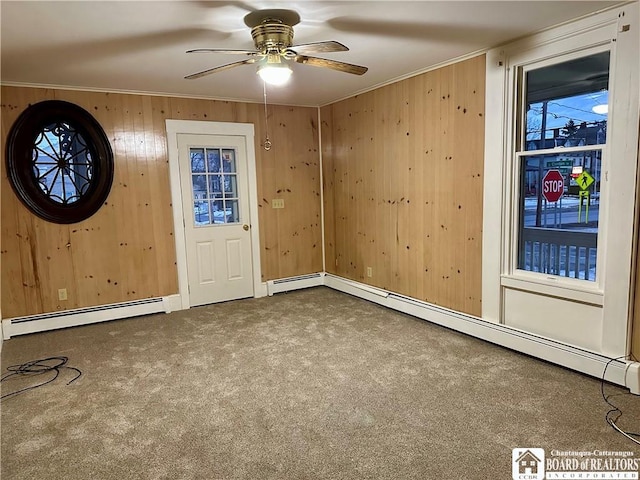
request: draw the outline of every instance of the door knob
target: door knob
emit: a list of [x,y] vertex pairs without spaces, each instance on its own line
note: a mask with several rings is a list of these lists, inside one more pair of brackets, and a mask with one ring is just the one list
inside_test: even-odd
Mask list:
[[248,231],[249,229],[249,225],[245,224],[243,226],[243,230]]

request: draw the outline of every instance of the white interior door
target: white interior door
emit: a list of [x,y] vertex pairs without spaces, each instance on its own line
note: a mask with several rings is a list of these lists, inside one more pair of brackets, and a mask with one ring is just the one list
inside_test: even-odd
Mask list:
[[247,159],[245,136],[198,135],[178,134],[180,180],[182,193],[187,267],[190,305],[194,306],[254,296],[252,254],[249,214],[249,197]]

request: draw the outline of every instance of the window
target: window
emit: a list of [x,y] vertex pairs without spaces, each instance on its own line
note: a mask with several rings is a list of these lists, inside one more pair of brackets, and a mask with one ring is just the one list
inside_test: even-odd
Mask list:
[[606,143],[610,52],[604,51],[549,64],[520,67],[519,77],[522,106],[519,118],[515,158],[519,173],[519,215],[517,269],[590,281],[596,280],[598,224],[601,204],[600,183],[603,167],[603,148]]
[[47,197],[55,202],[62,204],[71,204],[77,202],[87,191],[91,183],[93,168],[93,162],[84,137],[66,122],[58,122],[44,127],[34,144],[33,153],[33,172],[40,188]]
[[[482,315],[485,319],[569,346],[613,357],[628,354],[630,299],[633,286],[638,140],[639,93],[638,88],[638,3],[632,3],[564,24],[487,52],[484,196],[483,208]],[[555,346],[548,348],[537,343],[527,351],[589,373],[600,368],[576,362],[573,354],[564,357]]]
[[88,112],[73,104],[61,101],[44,101],[28,107],[15,122],[8,136],[6,160],[9,180],[14,190],[24,205],[41,218],[56,223],[76,223],[93,215],[106,200],[113,180],[113,156],[107,137],[99,124]]
[[235,149],[217,148],[190,148],[191,174],[194,208],[194,226],[202,226],[214,224],[240,223],[239,202],[237,184],[236,153]]

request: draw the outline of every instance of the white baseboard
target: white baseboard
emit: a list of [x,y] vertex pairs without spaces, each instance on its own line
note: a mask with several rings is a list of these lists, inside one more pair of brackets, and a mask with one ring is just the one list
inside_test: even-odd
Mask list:
[[634,362],[629,364],[626,377],[626,381],[625,386],[630,389],[630,392],[637,395],[640,395],[640,363]]
[[268,296],[268,291],[267,282],[262,282],[254,288],[254,298],[261,298],[267,296]]
[[171,295],[163,298],[155,298],[114,304],[35,315],[5,319],[2,320],[2,331],[3,339],[8,339],[14,336],[95,323],[155,313],[168,312],[180,309],[180,295]]
[[311,274],[272,280],[266,281],[268,295],[271,296],[276,293],[280,293],[300,289],[324,285],[324,273],[318,273]]
[[170,295],[162,298],[164,311],[164,312],[169,313],[175,311],[181,310],[182,308],[181,296],[179,294]]
[[472,336],[526,354],[599,378],[601,379],[606,365],[606,380],[627,387],[633,394],[640,394],[640,363],[621,360],[616,360],[591,352],[499,324],[400,295],[329,274],[325,274],[324,278],[326,286],[384,306]]

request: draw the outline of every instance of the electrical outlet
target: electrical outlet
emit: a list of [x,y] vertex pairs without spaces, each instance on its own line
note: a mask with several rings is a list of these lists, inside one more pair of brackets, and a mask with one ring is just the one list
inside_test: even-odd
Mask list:
[[272,199],[272,208],[275,209],[283,209],[284,207],[284,199]]
[[65,288],[61,288],[63,289],[58,289],[58,297],[59,301],[64,301],[68,299],[67,293],[67,289]]
[[367,277],[372,277],[372,267],[367,267],[366,271],[367,273]]

